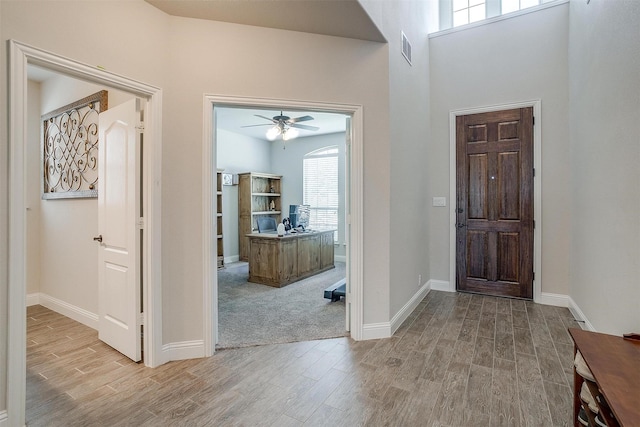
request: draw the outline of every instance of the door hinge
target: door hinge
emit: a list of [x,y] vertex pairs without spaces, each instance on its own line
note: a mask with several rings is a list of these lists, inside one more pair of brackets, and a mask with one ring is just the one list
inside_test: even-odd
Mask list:
[[136,127],[135,125],[136,130],[140,131],[144,131],[145,130],[144,123],[140,122]]
[[535,177],[535,168],[533,168],[533,177]]
[[531,279],[535,281],[535,272],[533,272],[533,279]]
[[146,317],[144,312],[140,313],[139,314],[139,324],[141,325],[145,325],[146,321]]
[[533,116],[532,119],[532,125],[535,125],[535,116]]
[[138,228],[139,229],[145,229],[146,227],[145,218],[141,217],[137,220],[136,224]]

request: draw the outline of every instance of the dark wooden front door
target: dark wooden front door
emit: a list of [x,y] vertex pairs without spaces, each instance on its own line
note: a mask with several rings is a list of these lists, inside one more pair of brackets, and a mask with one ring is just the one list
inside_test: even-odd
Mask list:
[[456,215],[456,290],[503,296],[507,296],[532,299],[533,292],[533,109],[525,108],[461,116],[457,116],[456,131],[457,196]]

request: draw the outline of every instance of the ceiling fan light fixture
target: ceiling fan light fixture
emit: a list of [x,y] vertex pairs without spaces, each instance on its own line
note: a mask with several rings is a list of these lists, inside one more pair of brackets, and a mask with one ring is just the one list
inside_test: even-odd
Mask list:
[[280,135],[282,133],[280,127],[278,126],[273,126],[275,127],[271,127],[266,133],[266,136],[268,140],[272,141],[276,139],[278,135]]
[[295,138],[299,136],[299,132],[295,129],[293,128],[290,128],[286,129],[282,136],[283,140],[287,141]]

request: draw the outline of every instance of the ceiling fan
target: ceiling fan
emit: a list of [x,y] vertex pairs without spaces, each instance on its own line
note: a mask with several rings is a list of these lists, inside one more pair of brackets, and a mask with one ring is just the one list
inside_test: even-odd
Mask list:
[[267,126],[273,126],[267,131],[266,136],[268,140],[275,140],[278,135],[282,135],[283,142],[294,138],[298,136],[298,131],[294,128],[312,131],[319,131],[319,127],[301,124],[298,123],[315,119],[311,116],[307,115],[294,118],[285,115],[284,116],[282,110],[279,116],[278,114],[272,118],[256,114],[255,116],[272,122],[268,124],[260,124],[241,126],[244,127]]

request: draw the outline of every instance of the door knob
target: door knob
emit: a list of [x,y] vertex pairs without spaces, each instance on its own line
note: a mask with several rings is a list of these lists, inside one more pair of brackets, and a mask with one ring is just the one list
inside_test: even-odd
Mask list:
[[100,235],[96,237],[93,237],[93,240],[98,242],[102,242],[103,240],[103,239],[102,235]]
[[457,227],[460,228],[466,227],[466,224],[459,224],[461,223],[457,224]]

